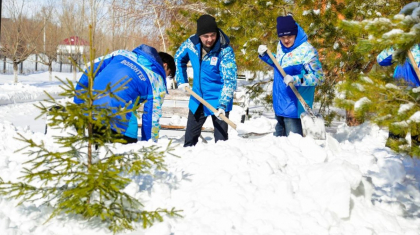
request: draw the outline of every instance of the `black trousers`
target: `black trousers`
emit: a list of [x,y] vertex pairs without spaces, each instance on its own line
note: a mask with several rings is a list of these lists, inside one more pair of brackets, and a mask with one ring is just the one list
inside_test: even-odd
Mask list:
[[[390,131],[389,130],[389,135],[388,139],[396,140],[405,139],[406,135],[406,133],[402,134],[396,134]],[[420,136],[418,135],[411,135],[412,144],[417,144],[417,146],[420,142]]]
[[[138,141],[138,139],[137,138],[133,138],[120,134],[119,134],[117,138],[114,139],[122,140],[126,141],[123,144],[137,143]],[[98,128],[95,124],[93,127],[93,133],[96,134],[102,134],[105,130],[105,128]],[[117,131],[111,130],[113,134],[117,135],[118,133]]]
[[[201,133],[201,129],[207,118],[204,114],[204,109],[202,104],[200,104],[195,114],[192,113],[190,109],[189,113],[185,135],[184,147],[193,146],[197,144],[199,137]],[[214,136],[215,142],[222,140],[228,140],[228,124],[222,120],[219,120],[216,116],[212,115],[212,118],[214,130]],[[229,118],[229,111],[224,115]]]

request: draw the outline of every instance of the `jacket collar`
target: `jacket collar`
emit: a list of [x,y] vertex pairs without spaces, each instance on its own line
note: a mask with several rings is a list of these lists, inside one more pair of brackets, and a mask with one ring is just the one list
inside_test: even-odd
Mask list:
[[159,55],[156,50],[156,49],[153,48],[144,44],[141,45],[133,50],[133,51],[135,54],[144,56],[147,59],[152,63],[153,70],[161,75],[164,79],[165,81],[166,75],[165,70],[164,70],[162,61],[161,60]]

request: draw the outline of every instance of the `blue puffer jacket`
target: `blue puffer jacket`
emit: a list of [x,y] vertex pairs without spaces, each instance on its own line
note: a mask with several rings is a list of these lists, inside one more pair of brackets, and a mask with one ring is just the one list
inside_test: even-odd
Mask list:
[[[97,58],[94,62],[94,68],[98,70],[94,82],[93,89],[97,91],[104,91],[108,85],[111,87],[115,85],[116,87],[112,88],[113,92],[118,87],[117,83],[121,84],[128,81],[126,88],[115,93],[120,99],[106,95],[94,101],[94,105],[98,105],[106,107],[124,107],[126,103],[132,102],[128,108],[132,108],[137,98],[142,102],[146,101],[144,105],[144,112],[142,116],[142,121],[141,140],[147,140],[151,139],[157,141],[160,129],[159,120],[162,114],[161,108],[166,91],[166,75],[160,58],[155,49],[146,45],[141,45],[132,51],[120,50],[111,53],[103,57]],[[132,138],[137,138],[138,132],[137,118],[135,114],[131,113],[126,113],[125,119],[118,115],[111,125],[111,129],[115,130],[120,129],[121,133]],[[75,89],[80,90],[88,86],[88,79],[86,75],[82,75]],[[84,101],[75,96],[74,101],[77,105]],[[112,127],[115,124],[117,128]]]
[[[212,50],[201,59],[202,51],[200,40],[198,36],[193,35],[182,44],[175,54],[175,60],[177,68],[175,78],[178,84],[188,83],[187,70],[187,64],[190,60],[194,71],[193,80],[193,86],[192,90],[209,103],[216,109],[222,108],[227,112],[232,110],[233,102],[233,94],[236,89],[237,83],[236,79],[237,75],[237,67],[233,50],[229,44],[229,38],[219,29],[219,37]],[[189,108],[194,114],[200,103],[198,100],[191,96],[189,104]],[[214,114],[210,110],[204,107],[205,116]]]
[[[315,86],[316,86],[324,82],[324,76],[318,54],[315,48],[307,42],[307,35],[298,24],[298,33],[293,46],[289,48],[284,47],[280,40],[277,49],[275,57],[286,73],[294,78],[296,88],[310,107],[312,107],[314,98]],[[274,71],[273,94],[273,107],[276,115],[279,116],[291,118],[299,118],[304,109],[293,92],[291,88],[287,86],[283,81],[283,77],[266,53],[263,57],[259,56],[263,61],[275,68]]]
[[[394,78],[397,79],[403,79],[407,82],[413,86],[418,87],[420,86],[420,82],[409,60],[407,59],[404,64],[400,65],[397,65],[394,72]],[[377,62],[382,66],[389,66],[393,64],[392,59],[392,55],[395,49],[391,48],[383,51],[377,56]],[[413,47],[409,50],[412,52],[415,62],[419,68],[420,62],[420,44],[418,44]]]

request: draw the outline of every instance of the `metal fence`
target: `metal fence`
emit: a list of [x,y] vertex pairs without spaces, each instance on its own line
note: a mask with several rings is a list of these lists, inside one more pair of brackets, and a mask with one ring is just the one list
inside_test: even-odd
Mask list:
[[[28,57],[28,59],[18,65],[18,70],[19,74],[31,74],[37,72],[49,71],[48,70],[48,66],[39,62],[41,61],[36,57],[38,56],[33,55],[33,56]],[[7,74],[13,74],[13,65],[12,61],[4,57],[1,57],[0,66],[0,73]],[[52,70],[55,72],[72,72],[73,66],[74,65],[70,64],[59,62],[53,62],[52,65]]]

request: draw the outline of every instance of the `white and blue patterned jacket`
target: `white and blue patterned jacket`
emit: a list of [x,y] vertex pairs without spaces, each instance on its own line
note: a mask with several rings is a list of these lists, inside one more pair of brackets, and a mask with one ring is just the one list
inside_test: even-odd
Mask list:
[[[182,44],[175,54],[175,62],[177,68],[175,78],[178,84],[188,83],[187,70],[187,64],[190,60],[194,72],[193,79],[193,85],[192,90],[209,103],[216,109],[222,108],[227,112],[232,111],[233,101],[233,95],[237,85],[237,68],[234,53],[232,48],[229,44],[229,39],[219,28],[218,39],[213,48],[201,59],[201,52],[202,50],[199,36],[193,35]],[[191,96],[189,104],[189,108],[194,114],[200,103],[198,100]],[[205,116],[214,114],[204,106],[204,110]]]
[[[94,101],[94,105],[101,105],[106,107],[121,108],[131,101],[131,105],[127,108],[132,108],[138,97],[140,102],[145,102],[142,117],[141,140],[147,140],[151,139],[156,142],[158,140],[160,127],[159,120],[162,115],[162,105],[164,97],[166,93],[166,75],[159,56],[154,48],[148,46],[143,44],[131,51],[121,50],[115,51],[105,56],[98,58],[94,61],[94,70],[98,69],[94,82],[93,89],[97,91],[104,91],[108,85],[114,90],[118,87],[117,83],[121,84],[131,79],[124,87],[126,88],[115,93],[120,99],[108,95]],[[138,133],[138,127],[136,115],[130,112],[125,115],[125,118],[118,116],[111,122],[111,129],[116,131],[129,137],[137,139]],[[80,90],[88,86],[88,79],[85,74],[81,76],[75,90]],[[73,101],[77,104],[84,102],[84,101],[75,96]]]
[[[310,107],[313,106],[315,87],[323,83],[325,79],[323,73],[322,68],[317,51],[312,45],[307,42],[307,35],[297,23],[298,29],[298,33],[293,46],[289,48],[284,47],[279,40],[275,57],[284,70],[286,74],[291,75],[294,79],[296,88]],[[273,97],[273,107],[276,115],[279,116],[291,118],[299,118],[304,109],[293,92],[291,88],[287,86],[283,81],[283,77],[266,53],[263,57],[259,56],[262,60],[274,68]]]
[[[416,87],[420,87],[420,82],[409,60],[407,59],[402,65],[398,65],[395,69],[394,74],[394,78],[397,79],[403,79],[410,84]],[[393,64],[392,60],[392,56],[394,51],[393,47],[389,49],[383,50],[377,57],[377,62],[382,66],[389,66]],[[417,65],[418,68],[420,64],[420,44],[413,46],[410,50],[412,53],[415,61]]]

